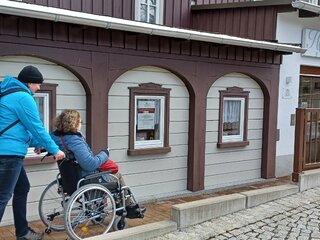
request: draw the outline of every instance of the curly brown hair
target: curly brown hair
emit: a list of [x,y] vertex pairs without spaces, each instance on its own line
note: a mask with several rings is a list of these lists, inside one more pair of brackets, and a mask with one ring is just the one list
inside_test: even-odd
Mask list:
[[81,121],[80,114],[78,111],[71,109],[66,109],[61,112],[61,114],[56,118],[55,122],[55,126],[58,131],[66,133],[69,132],[76,132],[78,131],[78,127]]

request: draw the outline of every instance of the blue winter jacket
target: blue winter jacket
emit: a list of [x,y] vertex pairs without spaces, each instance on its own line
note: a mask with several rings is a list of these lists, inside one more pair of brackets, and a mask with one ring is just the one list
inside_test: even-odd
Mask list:
[[[103,151],[99,152],[95,157],[91,149],[87,143],[85,139],[80,132],[74,133],[63,133],[55,131],[50,134],[52,138],[62,151],[66,152],[71,151],[79,164],[82,170],[81,175],[83,177],[93,173],[97,172],[100,165],[107,161],[109,157],[107,153]],[[61,137],[63,138],[65,145],[63,143]],[[67,151],[66,146],[68,149]]]
[[8,155],[24,157],[26,155],[28,147],[32,146],[37,147],[42,147],[52,154],[57,154],[59,150],[58,146],[54,142],[44,127],[40,117],[38,108],[30,90],[25,84],[14,78],[6,75],[0,86],[0,91],[2,92],[16,88],[22,88],[27,91],[22,91],[11,93],[0,98],[0,131],[19,119],[20,121],[15,125],[9,129],[0,136],[0,155]]

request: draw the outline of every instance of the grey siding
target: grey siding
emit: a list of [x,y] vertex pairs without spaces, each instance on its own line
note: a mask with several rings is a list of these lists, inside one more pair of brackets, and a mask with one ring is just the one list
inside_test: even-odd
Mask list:
[[[126,182],[133,190],[135,196],[141,199],[151,200],[155,198],[186,190],[187,182],[188,123],[189,111],[189,95],[186,88],[181,80],[171,73],[163,69],[152,67],[141,67],[129,71],[118,78],[111,88],[109,94],[109,114],[108,112],[109,119],[108,126],[109,132],[108,137],[111,159],[115,160],[120,166],[120,170],[124,176]],[[169,139],[169,144],[172,149],[170,153],[166,154],[139,156],[128,156],[127,153],[129,138],[129,91],[128,87],[136,87],[141,83],[147,83],[151,81],[154,83],[161,84],[163,88],[170,88],[170,116]]]
[[[210,89],[207,98],[206,140],[205,157],[205,189],[211,189],[225,187],[253,181],[261,178],[261,160],[262,138],[263,114],[263,94],[258,84],[252,79],[242,74],[233,73],[224,76],[217,80]],[[251,143],[245,147],[221,149],[217,147],[218,131],[219,109],[219,90],[224,90],[228,87],[234,86],[240,87],[249,92],[248,132],[248,141]]]

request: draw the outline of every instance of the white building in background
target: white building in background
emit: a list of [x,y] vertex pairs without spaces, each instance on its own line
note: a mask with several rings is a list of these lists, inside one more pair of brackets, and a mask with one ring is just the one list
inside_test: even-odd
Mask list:
[[278,13],[277,20],[277,26],[276,39],[282,43],[294,43],[299,44],[308,49],[304,54],[296,53],[283,56],[283,63],[280,67],[279,97],[278,116],[278,138],[276,154],[276,176],[278,177],[292,174],[294,153],[295,119],[295,112],[297,107],[305,107],[320,108],[320,18],[319,16],[320,8],[318,0],[312,1],[293,1],[292,5],[297,11]]

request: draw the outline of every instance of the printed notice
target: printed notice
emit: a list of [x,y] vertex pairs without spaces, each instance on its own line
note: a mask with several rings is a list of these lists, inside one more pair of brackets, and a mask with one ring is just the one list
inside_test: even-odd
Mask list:
[[155,105],[154,101],[146,100],[139,100],[138,103],[138,109],[137,130],[153,130],[155,126]]

